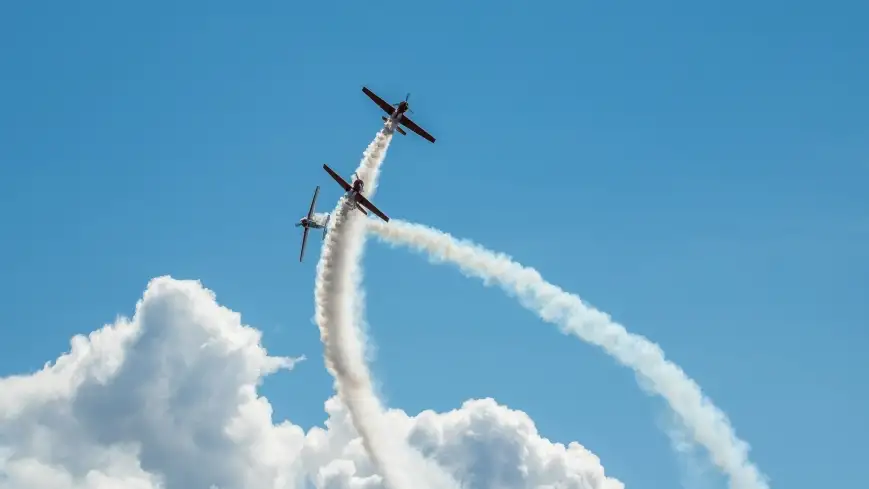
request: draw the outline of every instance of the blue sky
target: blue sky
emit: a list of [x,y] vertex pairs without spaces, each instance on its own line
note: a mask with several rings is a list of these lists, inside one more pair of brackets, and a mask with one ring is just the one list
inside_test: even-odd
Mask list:
[[[715,6],[684,2],[623,5],[575,2],[449,2],[309,3],[151,2],[142,7],[100,2],[38,6],[18,2],[0,7],[0,57],[4,66],[0,96],[0,272],[0,317],[7,333],[0,345],[0,375],[33,370],[67,350],[69,338],[131,313],[149,278],[164,274],[200,280],[247,322],[263,330],[270,351],[311,358],[291,373],[276,375],[264,388],[278,415],[307,427],[325,420],[322,403],[332,392],[312,316],[316,239],[304,264],[297,263],[300,232],[291,225],[305,211],[314,185],[322,185],[320,211],[329,210],[340,192],[321,169],[323,162],[348,175],[381,125],[379,110],[359,91],[363,83],[391,102],[411,92],[415,121],[439,139],[434,146],[417,137],[395,136],[375,201],[391,217],[426,223],[508,253],[662,346],[730,417],[739,435],[753,446],[752,458],[778,488],[851,487],[866,479],[867,388],[869,305],[863,300],[869,283],[868,111],[867,7],[858,2],[730,2]],[[632,375],[595,349],[559,334],[501,294],[414,255],[371,243],[366,254],[367,317],[378,350],[374,368],[390,405],[410,411],[453,409],[469,397],[489,396],[532,415],[543,435],[560,442],[579,441],[600,456],[608,472],[632,487],[675,487],[681,480],[680,467],[659,427],[664,404],[640,392]]]

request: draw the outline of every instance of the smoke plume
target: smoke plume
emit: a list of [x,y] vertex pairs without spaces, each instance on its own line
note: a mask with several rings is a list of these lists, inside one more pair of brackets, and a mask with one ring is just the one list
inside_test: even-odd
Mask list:
[[[398,437],[392,435],[386,421],[384,408],[374,392],[371,374],[365,359],[365,341],[361,330],[362,290],[361,259],[365,241],[363,215],[345,198],[341,198],[333,214],[331,228],[323,245],[315,286],[316,318],[324,345],[327,369],[334,376],[339,396],[347,407],[355,426],[372,461],[387,485],[393,489],[408,489],[419,485],[419,480],[434,481],[434,489],[451,489],[458,486],[439,467],[424,458]],[[356,172],[365,184],[366,196],[370,198],[376,189],[377,179],[392,136],[393,128],[388,123],[368,147]]]
[[598,346],[620,363],[634,370],[642,384],[663,397],[691,433],[695,441],[707,449],[714,463],[728,475],[732,489],[768,489],[765,478],[748,459],[749,446],[736,436],[726,415],[704,396],[699,386],[679,367],[667,359],[660,347],[641,336],[632,334],[605,314],[583,303],[581,299],[545,281],[537,271],[514,262],[509,256],[491,251],[471,242],[457,240],[448,234],[426,226],[393,220],[386,224],[370,220],[366,227],[381,240],[392,245],[403,245],[424,253],[434,262],[449,262],[459,267],[464,274],[482,279],[487,285],[495,283],[510,294],[515,295],[523,306],[535,312],[544,320],[558,325],[563,333],[574,335],[585,341]]

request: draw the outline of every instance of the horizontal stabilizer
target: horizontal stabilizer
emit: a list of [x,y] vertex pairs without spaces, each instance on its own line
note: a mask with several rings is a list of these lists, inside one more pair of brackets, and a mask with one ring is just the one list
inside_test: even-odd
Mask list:
[[[406,136],[407,135],[406,133],[400,126],[396,125],[395,128],[395,130],[401,134]],[[389,120],[387,118],[387,117],[382,116],[382,120],[385,121]]]

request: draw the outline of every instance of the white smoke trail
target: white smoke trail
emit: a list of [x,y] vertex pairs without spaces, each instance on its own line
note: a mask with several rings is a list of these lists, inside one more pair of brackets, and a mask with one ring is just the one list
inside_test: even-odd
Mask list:
[[[335,209],[329,231],[323,244],[315,287],[316,317],[325,351],[327,368],[334,377],[339,396],[348,409],[372,462],[384,480],[385,485],[393,489],[407,489],[430,485],[431,489],[453,489],[459,487],[435,465],[422,457],[389,429],[382,404],[374,393],[371,375],[365,360],[365,342],[359,328],[361,305],[361,259],[365,241],[364,225],[361,213],[342,197]],[[391,140],[393,128],[387,124],[367,149],[356,173],[365,182],[366,196],[370,197],[376,188],[377,178]]]
[[601,347],[618,361],[634,370],[641,381],[665,399],[697,442],[708,450],[713,461],[730,478],[730,487],[734,489],[768,489],[766,479],[748,459],[749,446],[736,436],[726,415],[704,396],[699,386],[679,367],[666,359],[660,347],[641,336],[632,334],[605,314],[583,303],[581,299],[545,281],[537,271],[514,262],[509,256],[491,251],[469,241],[458,240],[446,233],[424,226],[391,219],[389,224],[368,220],[367,227],[381,240],[392,245],[403,245],[427,254],[433,262],[450,262],[458,266],[464,274],[482,279],[486,285],[494,283],[519,299],[523,306],[534,311],[544,320],[558,325],[563,333],[576,335],[583,340]]

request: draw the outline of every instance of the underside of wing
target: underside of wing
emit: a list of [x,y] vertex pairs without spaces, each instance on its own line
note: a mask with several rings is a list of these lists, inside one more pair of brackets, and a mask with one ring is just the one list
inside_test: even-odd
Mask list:
[[300,262],[302,262],[305,250],[306,244],[307,239],[309,231],[309,228],[305,227],[303,233],[300,255]]
[[371,91],[366,87],[362,86],[362,91],[370,98],[383,110],[391,116],[395,109],[395,107],[385,101]]
[[349,191],[351,189],[351,185],[348,183],[341,177],[329,167],[325,164],[323,164],[324,170],[335,180],[339,183],[345,191]]
[[369,201],[368,199],[361,195],[357,195],[358,203],[369,209],[372,212],[386,222],[390,221],[388,216],[387,216]]
[[400,123],[409,129],[422,137],[427,140],[433,143],[435,142],[435,138],[428,133],[410,119],[404,114],[401,118]]
[[320,186],[317,186],[314,193],[310,206],[307,216],[307,217],[309,221],[313,217],[313,213],[318,195],[319,190]]

